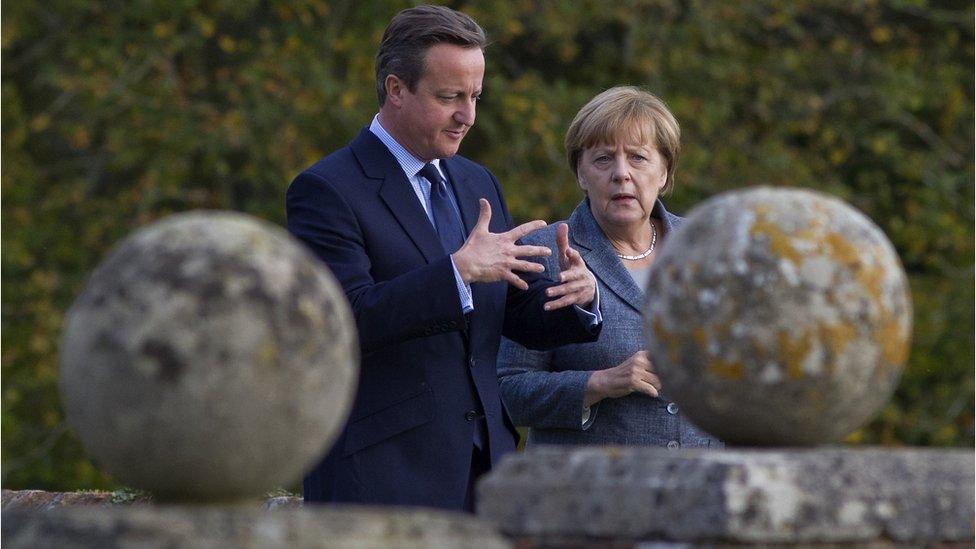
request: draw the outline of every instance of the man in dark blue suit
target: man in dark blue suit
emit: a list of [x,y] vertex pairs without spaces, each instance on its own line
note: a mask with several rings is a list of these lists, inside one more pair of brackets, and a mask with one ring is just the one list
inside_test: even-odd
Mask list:
[[376,61],[380,113],[349,145],[323,158],[294,179],[286,194],[288,228],[327,263],[343,287],[356,315],[362,355],[359,387],[350,419],[328,456],[304,479],[304,500],[410,505],[473,510],[473,481],[514,448],[518,436],[500,400],[495,367],[501,333],[531,348],[548,348],[565,343],[596,340],[600,326],[595,280],[576,251],[569,248],[564,225],[559,253],[563,272],[559,284],[540,277],[541,265],[524,258],[550,254],[549,248],[518,245],[517,240],[546,223],[536,220],[513,229],[498,181],[487,169],[455,154],[464,136],[475,120],[475,106],[483,88],[485,35],[470,17],[445,7],[421,6],[401,11],[387,27]]

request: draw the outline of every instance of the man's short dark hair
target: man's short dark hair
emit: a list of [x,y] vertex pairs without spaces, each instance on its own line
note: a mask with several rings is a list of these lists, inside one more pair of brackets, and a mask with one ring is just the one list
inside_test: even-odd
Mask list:
[[470,17],[460,12],[443,6],[422,5],[403,10],[397,14],[386,28],[376,59],[376,89],[380,107],[386,100],[385,81],[387,76],[392,74],[403,80],[409,90],[414,93],[417,84],[425,70],[425,57],[429,48],[440,43],[445,43],[484,50],[487,42],[483,29]]

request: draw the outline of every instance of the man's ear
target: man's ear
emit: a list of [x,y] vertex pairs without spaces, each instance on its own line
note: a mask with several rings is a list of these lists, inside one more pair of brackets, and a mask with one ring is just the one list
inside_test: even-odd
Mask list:
[[387,98],[386,100],[391,102],[394,106],[399,107],[402,105],[402,98],[403,94],[407,89],[405,82],[395,75],[389,73],[384,82]]

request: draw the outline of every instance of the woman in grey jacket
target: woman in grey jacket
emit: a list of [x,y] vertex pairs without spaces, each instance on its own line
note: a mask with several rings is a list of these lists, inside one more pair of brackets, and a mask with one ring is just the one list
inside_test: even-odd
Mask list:
[[[679,125],[662,101],[652,94],[633,87],[616,87],[597,95],[580,110],[567,131],[565,144],[570,166],[585,197],[567,221],[569,245],[578,250],[598,281],[604,326],[598,342],[570,345],[549,351],[534,351],[508,340],[503,340],[498,362],[502,398],[515,424],[530,427],[528,443],[631,444],[683,447],[721,446],[721,442],[696,428],[680,415],[677,405],[669,400],[647,352],[642,331],[641,312],[648,273],[660,244],[681,220],[667,211],[658,196],[671,190],[680,147]],[[542,261],[548,273],[560,273],[556,227],[557,223],[524,237],[523,244],[550,246],[553,253]]]

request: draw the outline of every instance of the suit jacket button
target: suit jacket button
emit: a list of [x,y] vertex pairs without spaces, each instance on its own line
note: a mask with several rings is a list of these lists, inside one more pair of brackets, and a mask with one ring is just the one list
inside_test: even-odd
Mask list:
[[468,362],[470,367],[474,367],[475,365],[475,359],[472,357],[470,357]]
[[677,414],[678,410],[678,407],[676,403],[672,402],[668,404],[666,409],[669,414],[673,415]]
[[667,442],[667,448],[671,449],[675,449],[680,447],[680,443],[674,440]]
[[474,420],[477,416],[477,412],[473,410],[469,410],[469,411],[465,413],[465,420],[470,422]]

